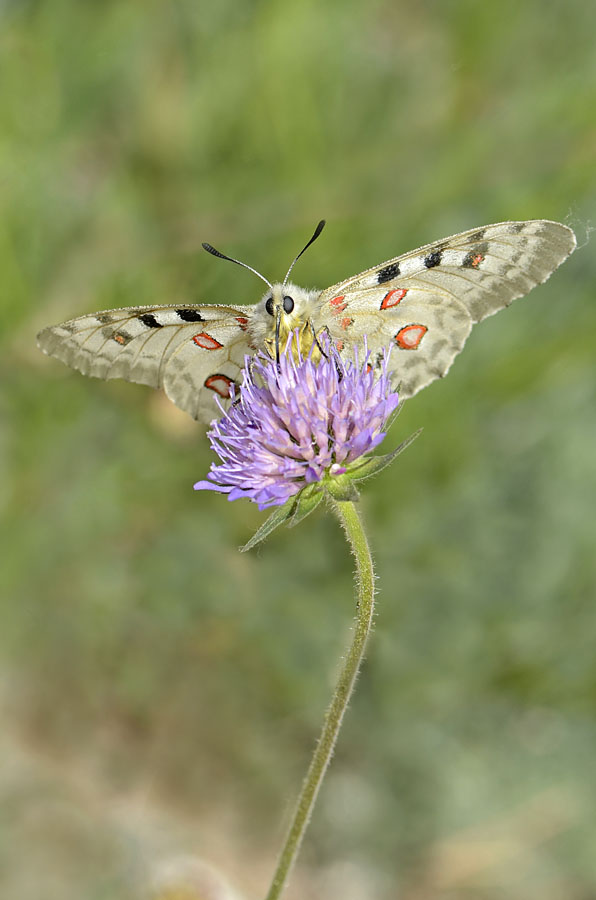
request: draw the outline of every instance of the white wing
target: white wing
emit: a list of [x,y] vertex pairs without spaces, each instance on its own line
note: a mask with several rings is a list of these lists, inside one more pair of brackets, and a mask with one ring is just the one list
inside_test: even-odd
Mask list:
[[55,357],[85,374],[105,379],[120,378],[157,388],[163,387],[167,395],[175,404],[195,418],[207,422],[220,413],[214,397],[228,398],[231,383],[237,381],[246,354],[252,352],[246,327],[254,308],[247,306],[188,305],[116,309],[83,316],[43,330],[38,336],[38,346],[47,354]]
[[446,374],[454,358],[461,350],[473,324],[498,311],[546,280],[576,247],[574,231],[559,223],[541,219],[523,222],[504,222],[457,234],[387,261],[323,291],[319,299],[319,315],[314,324],[317,331],[324,326],[341,348],[361,345],[366,334],[368,346],[373,352],[392,345],[390,368],[404,398],[411,396],[435,379]]

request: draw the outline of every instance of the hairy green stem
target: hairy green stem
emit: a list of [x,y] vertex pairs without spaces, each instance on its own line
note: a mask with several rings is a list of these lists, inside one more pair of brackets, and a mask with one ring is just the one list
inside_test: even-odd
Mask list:
[[358,596],[357,611],[351,644],[329,707],[326,714],[321,734],[301,790],[290,826],[266,900],[279,900],[299,851],[325,772],[332,756],[344,714],[351,696],[371,628],[374,608],[374,571],[369,547],[359,514],[353,502],[329,500],[343,527],[355,558]]

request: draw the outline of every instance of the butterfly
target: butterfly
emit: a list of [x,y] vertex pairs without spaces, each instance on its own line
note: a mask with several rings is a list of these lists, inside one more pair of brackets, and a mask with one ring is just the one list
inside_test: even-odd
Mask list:
[[498,223],[462,232],[386,261],[321,291],[300,288],[287,280],[295,263],[322,231],[325,221],[320,222],[310,240],[295,258],[283,282],[271,283],[253,268],[204,244],[209,253],[248,268],[269,285],[266,292],[256,305],[229,305],[191,304],[121,308],[85,315],[42,330],[38,336],[39,348],[85,374],[105,379],[118,377],[162,389],[177,406],[199,421],[210,422],[229,401],[233,385],[239,383],[245,357],[261,350],[275,358],[293,333],[303,353],[321,350],[322,334],[334,343],[342,356],[366,345],[373,365],[381,366],[384,348],[391,347],[389,370],[402,399],[409,398],[437,378],[445,376],[475,323],[497,312],[547,279],[577,246],[573,231],[561,223],[543,220]]

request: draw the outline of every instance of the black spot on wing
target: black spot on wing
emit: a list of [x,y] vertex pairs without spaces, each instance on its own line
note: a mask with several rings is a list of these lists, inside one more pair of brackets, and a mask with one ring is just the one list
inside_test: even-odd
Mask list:
[[478,241],[482,241],[485,235],[486,229],[482,228],[484,229],[480,229],[469,236],[469,241],[474,242]]
[[138,320],[148,328],[159,328],[163,327],[161,323],[160,324],[152,313],[145,313],[138,316]]
[[185,308],[181,309],[177,309],[176,312],[177,316],[184,322],[200,322],[205,321],[204,319],[198,310],[189,308]]
[[377,283],[380,284],[391,280],[400,274],[400,269],[398,263],[392,263],[377,272]]
[[107,312],[99,313],[94,316],[98,322],[103,325],[108,325],[114,321],[114,317],[111,313]]
[[432,251],[425,257],[423,261],[426,268],[432,268],[437,266],[441,263],[442,255],[442,251],[437,249]]

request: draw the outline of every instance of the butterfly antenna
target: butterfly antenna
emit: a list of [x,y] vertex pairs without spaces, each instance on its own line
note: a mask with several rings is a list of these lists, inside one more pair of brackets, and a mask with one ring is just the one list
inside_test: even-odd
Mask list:
[[211,245],[203,241],[202,248],[214,256],[237,264],[251,271],[266,283],[272,291],[273,287],[271,283],[255,269],[249,265],[241,261],[223,254]]
[[326,220],[321,220],[318,224],[313,235],[308,242],[300,252],[293,260],[284,279],[282,287],[286,284],[290,274],[295,264],[308,248],[320,235],[326,223]]

